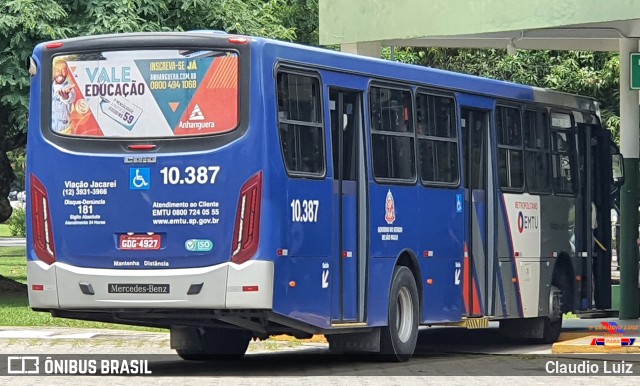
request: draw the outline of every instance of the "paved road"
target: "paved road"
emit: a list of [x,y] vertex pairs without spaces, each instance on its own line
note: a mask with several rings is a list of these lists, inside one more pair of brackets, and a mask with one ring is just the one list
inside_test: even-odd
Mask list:
[[583,357],[550,354],[550,345],[513,345],[501,339],[495,329],[481,330],[470,330],[447,328],[421,330],[416,356],[408,363],[386,363],[367,358],[355,358],[331,354],[324,343],[294,343],[283,341],[252,342],[248,353],[243,360],[235,362],[186,362],[177,357],[169,347],[168,334],[110,330],[30,329],[15,327],[0,327],[0,354],[44,354],[59,358],[64,354],[78,354],[82,358],[120,358],[132,354],[145,354],[137,358],[148,358],[151,375],[135,378],[124,376],[59,376],[55,378],[40,376],[0,377],[0,384],[48,385],[52,383],[106,385],[110,386],[122,384],[181,385],[187,383],[255,385],[339,385],[416,384],[453,384],[457,385],[482,384],[513,386],[514,382],[545,385],[552,384],[596,384],[626,385],[635,383],[638,379],[618,376],[599,377],[594,375],[553,377],[547,375],[548,362],[553,369],[556,362],[562,365],[586,363],[598,366],[601,374],[606,359],[611,369],[613,364],[631,364],[634,375],[640,374],[640,355],[595,356]]

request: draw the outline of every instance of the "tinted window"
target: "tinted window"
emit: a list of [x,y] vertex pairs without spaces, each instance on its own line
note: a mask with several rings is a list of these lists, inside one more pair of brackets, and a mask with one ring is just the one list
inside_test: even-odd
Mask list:
[[378,179],[388,179],[410,181],[415,181],[415,156],[411,106],[411,96],[410,91],[379,87],[372,87],[370,93],[370,102],[373,168],[374,176]]
[[280,141],[286,168],[289,172],[319,175],[324,175],[324,138],[321,109],[319,79],[310,76],[286,73],[279,73],[277,77],[278,103],[278,114]]
[[575,137],[571,122],[571,115],[562,113],[552,113],[551,139],[552,161],[552,169],[553,185],[556,193],[567,194],[574,194],[576,191],[575,171],[576,169],[575,164],[576,160],[575,153]]
[[525,111],[523,128],[525,155],[526,180],[529,191],[535,193],[549,193],[551,190],[551,178],[550,155],[548,117],[547,111],[532,111]]
[[498,140],[498,159],[499,163],[498,168],[500,184],[502,188],[518,190],[522,189],[524,185],[524,177],[522,147],[522,129],[519,109],[509,107],[499,106],[496,110],[496,129]]
[[416,99],[416,115],[418,143],[418,153],[421,179],[425,183],[438,183],[457,184],[459,179],[458,168],[458,150],[454,100],[450,98],[419,93]]

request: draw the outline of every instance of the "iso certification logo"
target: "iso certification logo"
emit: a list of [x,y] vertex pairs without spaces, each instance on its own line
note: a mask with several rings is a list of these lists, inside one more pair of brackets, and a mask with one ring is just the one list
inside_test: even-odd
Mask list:
[[211,241],[206,239],[190,239],[185,242],[185,249],[190,252],[208,252],[212,250],[215,244]]

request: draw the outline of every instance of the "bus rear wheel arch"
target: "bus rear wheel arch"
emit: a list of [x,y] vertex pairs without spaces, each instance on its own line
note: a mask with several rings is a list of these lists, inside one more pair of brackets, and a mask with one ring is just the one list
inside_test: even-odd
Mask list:
[[414,276],[410,269],[405,266],[396,266],[394,270],[392,283],[388,300],[388,324],[381,329],[380,354],[384,360],[393,361],[408,361],[414,353],[417,342],[419,318],[419,299],[417,287]]
[[500,333],[504,336],[519,341],[523,341],[531,343],[539,343],[550,344],[556,342],[562,330],[562,318],[564,313],[572,309],[567,300],[572,298],[572,277],[571,272],[567,265],[563,264],[558,264],[554,270],[547,300],[548,302],[548,312],[546,316],[542,316],[530,318],[512,319],[500,320]]
[[571,310],[571,301],[573,297],[572,284],[573,284],[572,277],[569,267],[565,264],[557,266],[554,271],[548,297],[549,305],[549,315],[543,318],[544,322],[544,327],[542,337],[540,341],[547,344],[556,342],[562,330],[562,326],[563,314]]

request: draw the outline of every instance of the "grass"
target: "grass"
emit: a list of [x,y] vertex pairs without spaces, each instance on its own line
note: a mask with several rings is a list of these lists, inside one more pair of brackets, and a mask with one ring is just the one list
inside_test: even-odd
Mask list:
[[8,224],[0,224],[0,237],[15,237],[11,235]]
[[0,247],[0,275],[23,284],[27,284],[27,269],[25,253],[25,247]]
[[569,312],[563,315],[563,319],[578,319],[579,317],[571,312]]
[[[79,328],[102,329],[104,328],[159,332],[165,332],[165,329],[123,325],[99,322],[92,322],[52,317],[49,313],[32,311],[29,307],[27,293],[15,293],[0,293],[0,326],[66,327]],[[19,283],[26,284],[27,280],[26,273],[26,253],[24,247],[0,247],[0,275],[15,281]]]
[[25,247],[0,247],[0,275],[11,279],[22,284],[26,284],[26,262]]
[[0,297],[0,326],[48,327],[64,327],[94,329],[120,329],[141,331],[162,332],[168,331],[163,329],[134,326],[123,325],[107,323],[82,321],[78,320],[52,317],[49,313],[32,311],[29,307],[26,295],[14,296]]

